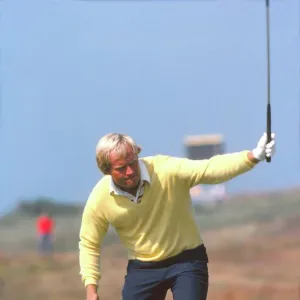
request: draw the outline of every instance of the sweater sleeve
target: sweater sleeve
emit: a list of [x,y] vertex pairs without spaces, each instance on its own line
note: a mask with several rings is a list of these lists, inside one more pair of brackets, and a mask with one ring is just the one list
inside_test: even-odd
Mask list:
[[183,180],[188,184],[190,188],[196,185],[201,184],[217,184],[225,182],[252,169],[256,164],[250,161],[247,155],[248,151],[242,151],[240,152],[232,153],[213,156],[213,157],[209,159],[197,160],[192,160],[185,158],[181,158],[177,159],[176,165],[177,169],[176,170],[177,176],[179,180]]
[[83,212],[81,226],[80,231],[79,252],[80,274],[83,282],[85,286],[92,284],[98,286],[98,283],[101,277],[100,268],[100,251],[102,242],[108,230],[109,224],[104,215],[98,204],[95,210],[95,199],[97,196],[95,191],[93,191],[90,196],[89,200],[87,202]]

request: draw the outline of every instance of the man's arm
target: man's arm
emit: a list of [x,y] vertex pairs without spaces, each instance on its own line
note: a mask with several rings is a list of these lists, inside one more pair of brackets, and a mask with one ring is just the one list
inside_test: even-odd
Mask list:
[[227,181],[252,169],[256,165],[258,161],[254,157],[250,151],[243,151],[239,152],[219,155],[214,156],[209,159],[197,160],[191,160],[185,158],[175,159],[174,163],[176,164],[177,168],[176,173],[179,180],[188,185],[189,188],[199,184],[217,184],[222,183]]
[[177,158],[169,160],[170,164],[168,166],[173,165],[172,169],[173,169],[177,177],[186,187],[190,188],[199,184],[216,184],[225,182],[252,169],[259,161],[263,161],[267,156],[270,157],[274,155],[276,151],[275,134],[272,133],[270,142],[267,142],[267,135],[265,132],[258,142],[256,147],[251,151],[244,151],[233,153],[218,155],[214,156],[209,159],[200,160],[180,159]]
[[243,151],[241,152],[231,153],[227,154],[219,155],[213,157],[207,161],[207,166],[200,180],[200,182],[196,182],[196,184],[217,184],[225,182],[230,180],[244,173],[249,171],[259,162],[253,155],[252,151]]
[[97,292],[98,282],[101,277],[100,268],[100,251],[102,242],[108,230],[109,224],[102,212],[101,208],[97,205],[97,211],[95,211],[95,207],[93,199],[96,196],[93,191],[86,205],[83,213],[81,226],[80,231],[79,254],[80,270],[80,274],[86,288],[87,296]]

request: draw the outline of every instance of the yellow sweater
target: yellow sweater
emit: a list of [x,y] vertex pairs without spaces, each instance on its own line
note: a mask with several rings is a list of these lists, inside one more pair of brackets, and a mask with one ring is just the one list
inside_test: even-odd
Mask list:
[[250,161],[247,156],[247,150],[236,153],[219,155],[207,160],[191,160],[184,158],[177,158],[161,155],[151,157],[141,158],[146,166],[150,176],[151,184],[146,183],[141,203],[137,204],[122,196],[109,194],[110,176],[104,176],[96,185],[91,193],[84,209],[80,231],[79,256],[81,278],[85,285],[92,284],[98,285],[98,281],[101,277],[100,268],[100,246],[110,224],[116,229],[122,243],[128,250],[128,258],[146,261],[158,261],[175,255],[186,249],[190,249],[202,244],[202,239],[193,215],[190,196],[190,188],[199,184],[215,184],[224,182],[253,168],[255,164]]

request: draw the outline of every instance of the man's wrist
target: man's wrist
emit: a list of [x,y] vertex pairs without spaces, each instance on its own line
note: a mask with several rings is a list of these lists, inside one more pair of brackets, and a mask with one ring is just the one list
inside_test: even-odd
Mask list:
[[97,285],[92,284],[88,284],[86,287],[86,293],[89,294],[96,294],[97,292],[97,287],[98,289]]
[[256,164],[260,162],[261,161],[256,158],[255,157],[252,151],[249,151],[247,156],[248,158],[252,163]]

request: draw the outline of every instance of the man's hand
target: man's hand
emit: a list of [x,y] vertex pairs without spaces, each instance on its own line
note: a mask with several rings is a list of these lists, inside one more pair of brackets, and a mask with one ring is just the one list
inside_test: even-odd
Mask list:
[[265,132],[258,142],[257,146],[256,147],[251,153],[254,159],[258,161],[262,161],[265,160],[266,157],[271,157],[275,155],[276,149],[275,135],[273,132],[271,135],[271,140],[268,144],[267,141],[267,135]]
[[95,285],[89,284],[91,285],[87,285],[86,290],[86,300],[99,300],[99,297],[97,293],[97,286]]

